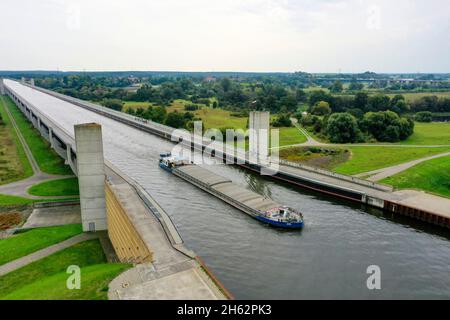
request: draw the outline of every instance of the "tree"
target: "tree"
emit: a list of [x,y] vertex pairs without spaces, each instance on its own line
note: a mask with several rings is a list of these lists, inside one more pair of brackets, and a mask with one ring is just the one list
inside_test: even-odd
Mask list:
[[405,139],[414,133],[414,123],[411,119],[401,118],[394,112],[390,111],[385,111],[383,112],[370,112],[365,115],[360,126],[362,130],[373,136],[376,140],[384,142],[395,142]]
[[322,116],[328,115],[331,114],[332,111],[330,107],[328,102],[324,101],[320,101],[312,108],[311,113],[315,115]]
[[175,128],[184,128],[185,126],[185,119],[182,114],[177,112],[178,111],[173,111],[175,112],[168,113],[166,118],[165,123],[166,125]]
[[102,105],[108,108],[118,111],[122,111],[123,105],[124,105],[122,101],[117,99],[106,99],[102,101]]
[[409,107],[406,102],[405,97],[402,95],[395,95],[391,100],[390,102],[391,110],[399,114],[405,113],[405,112],[409,111]]
[[310,106],[314,106],[317,102],[321,101],[325,101],[332,105],[333,97],[329,94],[322,90],[316,90],[312,92],[311,92],[309,97],[309,101],[308,101]]
[[272,125],[275,127],[292,127],[292,122],[288,114],[283,114],[279,116],[278,117],[278,118],[272,122]]
[[433,116],[433,114],[431,112],[427,111],[423,111],[415,114],[415,120],[419,122],[432,122]]
[[296,94],[296,99],[298,103],[302,103],[307,101],[307,95],[305,91],[301,89],[297,89]]
[[161,106],[159,106],[152,109],[151,120],[158,123],[163,123],[166,117],[167,112],[165,108]]
[[222,89],[224,92],[228,92],[230,90],[231,86],[231,80],[227,78],[223,78],[222,80],[221,78],[220,84],[222,88]]
[[330,89],[331,92],[335,93],[339,93],[343,91],[343,86],[342,82],[341,82],[338,80],[334,82],[329,89]]
[[363,89],[364,89],[364,84],[356,82],[356,80],[354,81],[352,81],[349,86],[349,91],[359,91]]
[[378,95],[371,96],[368,98],[367,111],[374,111],[372,112],[379,111],[385,111],[389,109],[390,105],[390,99],[388,96],[380,94],[376,94]]
[[361,140],[361,133],[358,127],[357,121],[351,114],[347,113],[335,113],[330,116],[327,122],[326,127],[326,133],[331,142],[336,143],[353,143]]
[[354,107],[362,110],[366,110],[367,109],[368,99],[368,94],[363,92],[358,92],[355,96],[354,103]]

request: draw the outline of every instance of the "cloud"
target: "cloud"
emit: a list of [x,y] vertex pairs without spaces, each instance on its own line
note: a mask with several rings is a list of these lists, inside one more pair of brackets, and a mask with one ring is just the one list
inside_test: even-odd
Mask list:
[[447,15],[450,5],[447,0],[398,0],[394,1],[382,0],[214,0],[44,0],[39,2],[30,0],[3,0],[0,18],[2,49],[0,53],[0,69],[31,69],[110,70],[129,69],[152,70],[219,70],[286,71],[304,70],[314,72],[359,71],[372,70],[380,72],[433,71],[450,72],[450,44],[443,40],[448,38],[450,23]]

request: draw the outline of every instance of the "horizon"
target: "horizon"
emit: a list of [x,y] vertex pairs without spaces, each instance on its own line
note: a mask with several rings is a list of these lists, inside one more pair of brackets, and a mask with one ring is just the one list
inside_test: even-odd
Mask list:
[[208,71],[194,71],[172,70],[112,70],[66,70],[26,69],[21,70],[19,69],[13,69],[9,70],[5,69],[6,70],[0,70],[0,73],[50,73],[52,74],[63,73],[126,73],[138,72],[139,73],[184,73],[188,74],[193,73],[211,74],[216,73],[228,73],[251,74],[293,74],[301,72],[309,74],[340,75],[350,75],[372,73],[379,75],[418,75],[422,74],[425,75],[429,74],[438,75],[445,75],[450,74],[450,71],[430,72],[384,72],[368,71],[368,70],[361,72],[313,72],[301,70],[291,71],[245,71],[230,70]]

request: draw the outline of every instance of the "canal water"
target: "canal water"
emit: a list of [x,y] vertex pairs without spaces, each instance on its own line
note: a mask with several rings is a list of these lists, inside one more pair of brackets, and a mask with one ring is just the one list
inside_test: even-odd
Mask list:
[[[159,153],[171,151],[174,145],[169,142],[137,130],[17,84],[13,87],[37,107],[73,134],[73,124],[97,121],[103,125],[105,157],[144,187],[171,216],[187,245],[203,258],[212,271],[238,299],[431,299],[450,298],[450,237],[448,231],[424,225],[407,218],[396,218],[374,209],[339,200],[270,180],[234,166],[216,165],[211,169],[252,190],[269,196],[278,202],[300,210],[304,214],[306,225],[303,231],[283,231],[266,226],[219,200],[158,167]],[[381,272],[381,290],[372,291],[367,288],[367,268],[372,265],[380,266]]]

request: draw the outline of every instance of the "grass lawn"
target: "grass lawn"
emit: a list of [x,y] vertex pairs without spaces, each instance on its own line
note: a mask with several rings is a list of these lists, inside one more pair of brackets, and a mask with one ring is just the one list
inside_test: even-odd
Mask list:
[[32,152],[41,170],[46,173],[53,174],[59,174],[68,175],[73,174],[69,166],[64,164],[64,160],[57,155],[55,151],[51,149],[49,144],[32,125],[13,102],[10,98],[7,98],[7,106],[12,114],[20,130]]
[[75,196],[79,195],[79,191],[78,178],[72,178],[57,180],[46,182],[32,186],[28,191],[31,195],[40,196]]
[[417,165],[407,170],[396,175],[383,180],[382,183],[388,184],[393,186],[397,189],[414,189],[423,190],[432,193],[450,198],[450,156],[430,160]]
[[399,144],[420,145],[450,145],[450,123],[442,123],[438,122],[428,123],[417,123],[416,121],[415,125],[414,134],[406,140]]
[[280,130],[280,146],[285,146],[304,143],[308,140],[306,138],[296,127],[292,127],[290,128],[279,128]]
[[82,232],[82,227],[78,224],[70,225],[62,226],[31,229],[12,237],[0,240],[0,265],[4,264],[49,246],[66,240]]
[[4,100],[3,96],[0,100],[0,113],[3,124],[0,124],[0,185],[5,184],[24,179],[31,176],[33,173],[32,169],[21,143],[12,125],[8,115],[5,110]]
[[350,153],[348,150],[339,148],[317,147],[293,147],[289,148],[280,150],[280,158],[291,162],[298,163],[310,166],[317,167],[328,170],[341,164],[348,160]]
[[[10,273],[0,278],[0,299],[4,300],[9,299],[35,299],[39,300],[50,299],[60,300],[69,299],[89,300],[100,299],[106,299],[109,282],[122,272],[129,268],[131,265],[123,264],[107,264],[102,248],[98,240],[91,240],[76,245],[61,251]],[[72,265],[78,265],[81,269],[81,290],[68,290],[66,286],[66,282],[69,276],[66,272],[67,268]]]
[[352,175],[371,171],[399,164],[413,160],[425,157],[450,151],[450,147],[434,148],[424,148],[392,147],[363,147],[351,146],[347,147],[352,153],[350,160],[334,168],[333,170],[339,173]]
[[51,202],[58,201],[73,200],[73,198],[57,199],[30,199],[14,196],[0,194],[0,207],[7,208],[13,208],[25,206],[38,202]]
[[147,109],[148,107],[152,105],[152,103],[148,102],[142,102],[128,101],[124,101],[123,112],[125,112],[130,109],[134,109],[135,110],[139,108]]
[[23,206],[31,204],[35,202],[34,200],[14,196],[4,195],[0,194],[0,207],[12,207]]
[[[403,95],[408,102],[412,102],[426,96],[436,96],[440,98],[450,98],[450,92],[421,92],[413,93],[415,92],[411,93],[401,93],[399,94]],[[397,94],[393,93],[395,94],[388,94],[386,95],[392,98]]]

